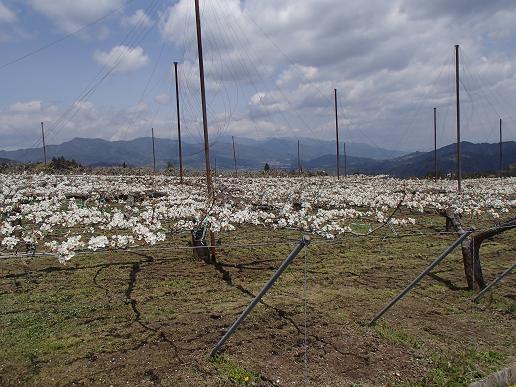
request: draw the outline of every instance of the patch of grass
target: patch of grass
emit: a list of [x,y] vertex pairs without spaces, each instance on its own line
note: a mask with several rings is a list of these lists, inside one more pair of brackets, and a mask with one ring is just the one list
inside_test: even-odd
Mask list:
[[210,362],[222,376],[226,378],[230,381],[242,385],[250,385],[261,381],[261,379],[257,373],[247,370],[237,365],[225,358],[221,356],[216,356],[212,358],[211,357]]
[[401,330],[394,327],[388,323],[383,321],[374,326],[374,330],[378,333],[380,337],[384,338],[392,343],[396,344],[400,344],[409,347],[420,348],[421,346],[418,340],[414,337],[406,333]]
[[468,384],[475,379],[481,378],[490,373],[495,371],[504,365],[505,355],[496,351],[481,351],[471,348],[453,357],[449,356],[444,356],[435,352],[430,355],[430,360],[437,366],[429,371],[422,381],[416,385],[438,385],[455,386]]

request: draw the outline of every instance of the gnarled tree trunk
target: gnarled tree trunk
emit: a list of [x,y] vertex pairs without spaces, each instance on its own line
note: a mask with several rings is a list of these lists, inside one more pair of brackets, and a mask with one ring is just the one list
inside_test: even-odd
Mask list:
[[[514,218],[485,230],[475,231],[466,238],[462,244],[462,252],[465,275],[469,289],[483,289],[486,285],[483,276],[480,258],[480,247],[484,240],[516,227],[516,218]],[[461,235],[468,229],[463,226],[459,217],[450,207],[440,213],[446,217],[446,225],[451,227]]]

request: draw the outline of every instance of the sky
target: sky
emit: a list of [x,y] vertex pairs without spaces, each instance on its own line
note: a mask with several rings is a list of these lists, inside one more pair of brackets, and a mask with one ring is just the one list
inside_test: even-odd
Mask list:
[[[455,44],[460,45],[461,139],[474,142],[497,142],[499,137],[499,118],[503,120],[504,140],[516,140],[516,3],[512,0],[363,0],[200,0],[210,138],[212,142],[227,136],[262,138],[284,136],[333,140],[335,136],[334,93],[336,88],[341,142],[358,142],[395,150],[430,150],[433,146],[433,107],[437,108],[438,147],[455,142]],[[56,144],[79,137],[125,140],[149,135],[153,127],[157,137],[175,139],[177,135],[173,62],[178,61],[182,133],[186,141],[202,143],[202,131],[194,5],[194,0],[0,0],[0,149],[14,149],[41,146],[41,122],[44,122],[47,143]]]

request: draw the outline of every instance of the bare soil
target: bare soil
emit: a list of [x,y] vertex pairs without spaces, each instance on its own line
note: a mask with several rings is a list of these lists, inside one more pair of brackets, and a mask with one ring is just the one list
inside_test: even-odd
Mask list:
[[[516,337],[515,322],[515,277],[510,275],[477,304],[471,301],[474,293],[467,290],[459,251],[453,253],[375,325],[368,326],[368,321],[455,239],[454,235],[436,233],[444,227],[444,219],[428,216],[419,228],[427,235],[420,236],[401,230],[397,237],[389,230],[383,230],[372,238],[347,238],[329,243],[317,238],[293,263],[234,335],[216,359],[208,358],[212,348],[290,251],[295,243],[247,247],[217,248],[218,267],[196,260],[189,249],[152,249],[140,252],[98,253],[77,256],[68,265],[61,265],[53,258],[13,259],[0,261],[0,385],[249,385],[303,385],[306,379],[310,385],[464,385],[514,361]],[[484,243],[481,252],[485,277],[488,282],[511,264],[516,256],[516,233],[509,231]],[[255,227],[219,235],[222,245],[270,242],[271,230]],[[300,237],[296,231],[274,231],[274,240],[290,240]],[[306,364],[305,357],[304,270],[307,263]],[[189,236],[183,236],[173,245],[187,247]]]

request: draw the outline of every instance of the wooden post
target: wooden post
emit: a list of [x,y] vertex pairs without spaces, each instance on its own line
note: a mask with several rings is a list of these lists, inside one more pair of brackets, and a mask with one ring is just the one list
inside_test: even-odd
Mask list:
[[336,143],[337,159],[336,168],[337,174],[337,178],[340,179],[340,166],[339,141],[339,136],[338,117],[337,96],[337,89],[334,89],[334,95],[335,115],[336,136]]
[[180,116],[179,93],[179,87],[178,72],[177,67],[178,63],[176,60],[174,63],[175,80],[176,96],[177,125],[178,136],[179,168],[180,180],[180,184],[183,184],[183,171],[182,150],[181,133]]
[[[206,96],[205,89],[204,66],[203,60],[202,37],[200,14],[199,5],[199,0],[195,0],[196,28],[198,52],[199,74],[200,80],[201,102],[203,123],[204,143],[206,174],[207,192],[209,201],[213,202],[215,198],[210,164],[209,147],[208,125],[207,120]],[[213,262],[216,259],[215,254],[216,252],[215,247],[215,238],[214,233],[210,230],[210,238],[212,257]]]
[[155,149],[154,131],[153,127],[152,129],[151,127],[152,144],[153,162],[153,171],[156,172],[156,166]]
[[41,122],[41,128],[42,136],[43,148],[44,158],[44,162],[45,166],[47,163],[46,148],[45,137],[44,128],[44,124],[45,123]]
[[236,158],[236,152],[235,147],[234,136],[232,136],[232,141],[233,155],[234,161],[235,177],[238,177],[237,165]]
[[436,119],[436,109],[434,106],[433,111],[434,133],[434,180],[437,181],[437,143],[436,130],[437,126]]
[[457,143],[456,147],[457,155],[457,185],[458,193],[462,191],[461,183],[462,177],[461,160],[460,125],[460,93],[459,57],[459,45],[455,45],[455,53],[456,75],[456,115],[457,137]]

